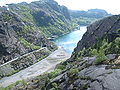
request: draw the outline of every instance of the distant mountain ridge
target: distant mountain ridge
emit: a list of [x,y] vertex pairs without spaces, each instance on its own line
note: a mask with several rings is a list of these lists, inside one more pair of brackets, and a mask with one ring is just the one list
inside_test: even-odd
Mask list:
[[70,15],[74,20],[75,18],[76,23],[80,25],[89,25],[96,21],[105,17],[111,16],[113,14],[108,14],[107,11],[106,11],[102,9],[90,9],[87,11],[73,10],[69,10],[70,14]]
[[83,17],[96,18],[101,18],[112,15],[113,14],[108,14],[107,11],[106,11],[102,9],[89,9],[88,11],[84,11],[76,10],[78,11],[74,10],[68,10],[70,11],[70,15],[73,17],[78,18],[79,17]]

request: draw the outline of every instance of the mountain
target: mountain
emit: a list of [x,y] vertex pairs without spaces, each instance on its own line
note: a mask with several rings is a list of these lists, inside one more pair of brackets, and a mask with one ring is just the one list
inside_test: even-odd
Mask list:
[[58,3],[52,0],[39,0],[41,1],[32,2],[29,4],[25,2],[20,3],[16,4],[8,4],[8,7],[2,6],[4,7],[0,7],[0,53],[0,64],[6,63],[7,62],[22,55],[26,54],[44,47],[47,47],[48,50],[53,51],[58,47],[52,42],[47,39],[51,38],[55,38],[63,34],[70,32],[76,26],[71,23],[71,19],[67,8],[64,6],[62,6],[58,5]]
[[[109,16],[106,11],[102,10],[94,9],[86,11],[77,11],[78,14],[75,15],[75,17],[69,13],[68,9],[64,6],[61,6],[56,2],[52,0],[39,0],[29,4],[24,2],[17,4],[8,4],[8,7],[0,7],[0,79],[2,78],[3,80],[9,78],[8,76],[11,76],[16,73],[19,72],[20,76],[19,78],[23,79],[22,75],[20,71],[34,64],[45,58],[58,48],[55,44],[47,38],[55,38],[72,30],[76,27],[77,24],[87,25],[91,23],[91,21],[98,20],[87,27],[87,32],[83,35],[82,39],[78,42],[77,46],[69,59],[57,65],[54,71],[48,72],[33,78],[30,78],[26,80],[17,81],[17,82],[5,88],[0,87],[0,90],[119,90],[120,86],[119,82],[120,82],[120,42],[120,15]],[[59,57],[64,58],[63,52],[61,50],[60,55],[54,55],[55,62],[59,61]],[[54,68],[52,65],[54,64],[52,60],[53,59],[50,55],[47,62],[53,63],[50,68]],[[31,69],[27,71],[30,72],[26,74],[32,75]],[[85,20],[84,24],[79,20]],[[83,16],[77,15],[82,12]],[[48,63],[46,65],[50,66]],[[89,22],[87,22],[89,18]],[[19,77],[14,78],[16,79]],[[100,19],[103,18],[105,19]]]
[[22,55],[33,51],[39,49],[43,47],[47,47],[50,51],[54,51],[57,47],[53,42],[49,41],[41,31],[33,25],[28,25],[30,24],[25,23],[21,20],[19,16],[18,17],[15,13],[5,10],[1,11],[0,12],[0,53],[1,51],[0,56],[0,64],[6,63],[7,62]]
[[71,16],[76,18],[81,17],[95,18],[102,18],[110,15],[112,14],[108,14],[107,11],[106,11],[102,9],[90,9],[87,11],[75,11],[77,10],[73,11],[75,10],[70,10],[70,14]]
[[92,23],[93,23],[93,22],[108,16],[111,16],[111,14],[108,14],[107,11],[106,11],[102,9],[90,9],[87,11],[82,11],[76,10],[78,11],[74,10],[69,10],[70,14],[70,16],[74,19],[76,19],[78,24],[81,25],[88,25]]
[[61,35],[65,33],[67,33],[73,29],[75,27],[73,23],[71,23],[71,20],[68,9],[64,6],[57,5],[59,4],[53,0],[41,0],[39,1],[32,2],[29,4],[25,2],[16,4],[8,4],[8,7],[10,11],[14,12],[18,15],[19,15],[22,20],[26,23],[31,22],[29,23],[33,24],[43,32],[48,38],[51,37],[56,37]]
[[[111,42],[115,40],[116,38],[120,36],[119,34],[119,30],[120,26],[119,27],[120,21],[120,16],[118,15],[113,15],[115,16],[105,18],[105,19],[97,21],[89,26],[87,27],[87,31],[83,36],[82,40],[80,41],[79,42],[76,49],[75,48],[75,52],[78,52],[85,48],[89,48],[93,46],[98,43],[102,42],[103,40],[104,39],[105,39],[109,42]],[[114,47],[113,49],[115,49]],[[113,53],[115,53],[114,51]]]
[[20,88],[24,89],[33,90],[31,89],[38,90],[36,89],[44,90],[48,90],[52,89],[59,90],[119,90],[120,86],[119,84],[120,80],[120,65],[119,67],[120,61],[120,15],[115,15],[103,19],[96,22],[87,27],[87,31],[84,35],[82,39],[83,40],[80,40],[71,57],[71,58],[64,62],[56,66],[56,69],[50,73],[45,73],[45,74],[32,79],[27,81],[28,84],[22,83],[21,82],[12,88],[12,90],[19,90]]
[[57,5],[59,4],[53,0],[41,0],[39,1],[32,2],[29,4],[25,2],[24,2],[16,4],[8,4],[7,7],[3,6],[4,7],[0,7],[0,73],[0,78],[6,77],[16,73],[38,62],[46,57],[58,48],[53,42],[48,39],[50,39],[55,38],[71,31],[77,26],[71,22],[71,20],[68,9],[64,6]]

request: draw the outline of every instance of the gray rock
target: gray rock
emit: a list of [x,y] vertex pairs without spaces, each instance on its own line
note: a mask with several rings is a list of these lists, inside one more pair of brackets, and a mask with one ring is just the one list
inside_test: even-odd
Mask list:
[[[28,47],[30,46],[28,46],[21,42],[25,42],[20,40],[21,38],[25,39],[28,44],[30,43],[32,46],[32,44],[36,46],[37,46],[41,47],[39,48],[46,47],[51,51],[53,51],[57,49],[57,46],[46,38],[41,31],[36,30],[34,31],[29,30],[29,27],[26,33],[26,30],[23,28],[28,27],[28,24],[25,23],[20,19],[21,18],[14,13],[6,10],[5,11],[1,11],[0,18],[0,65],[9,61],[22,55],[30,52],[36,50],[34,47],[35,46]],[[41,57],[40,53],[36,53],[37,57],[38,55],[37,59]],[[36,29],[38,29],[37,27]],[[30,25],[29,26],[30,28]]]
[[115,40],[116,37],[119,37],[117,30],[120,28],[120,15],[113,15],[115,16],[108,17],[101,20],[97,21],[89,26],[87,28],[87,32],[83,35],[82,39],[78,42],[77,46],[74,51],[76,53],[83,49],[84,48],[88,48],[92,46],[96,43],[98,38],[104,38],[104,36],[107,36],[108,41],[110,42],[114,40]]
[[108,60],[112,60],[115,59],[117,55],[115,54],[109,54],[106,56]]

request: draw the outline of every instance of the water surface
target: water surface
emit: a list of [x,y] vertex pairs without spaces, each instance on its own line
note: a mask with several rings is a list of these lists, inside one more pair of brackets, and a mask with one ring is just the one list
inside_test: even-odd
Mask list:
[[78,41],[82,39],[83,34],[85,33],[87,29],[86,30],[86,26],[82,26],[81,25],[80,30],[76,30],[67,34],[64,35],[60,37],[55,39],[54,42],[59,46],[63,47],[67,52],[71,54],[76,46],[77,46]]

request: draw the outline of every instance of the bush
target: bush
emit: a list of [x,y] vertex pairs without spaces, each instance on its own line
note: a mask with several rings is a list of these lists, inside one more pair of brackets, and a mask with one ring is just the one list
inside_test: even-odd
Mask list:
[[98,55],[98,53],[96,49],[93,49],[91,52],[92,55]]
[[100,51],[99,49],[98,55],[97,53],[95,64],[99,64],[104,63],[102,62],[106,60],[106,57],[103,49],[101,49]]
[[52,83],[53,88],[49,90],[59,90],[58,87],[57,83]]
[[72,77],[78,74],[79,72],[80,71],[76,68],[71,68],[68,73],[68,76],[71,77]]
[[36,49],[40,49],[40,46],[36,46],[36,45],[30,43],[23,38],[20,38],[20,42],[27,48]]
[[49,73],[48,76],[50,79],[54,78],[58,75],[60,74],[61,70],[62,69],[55,69],[55,70]]
[[55,68],[62,70],[66,68],[65,67],[64,65],[59,65]]
[[27,85],[27,82],[23,80],[22,80],[15,82],[15,83],[8,86],[4,88],[2,87],[0,87],[0,90],[10,90],[15,86],[21,83],[24,85]]

